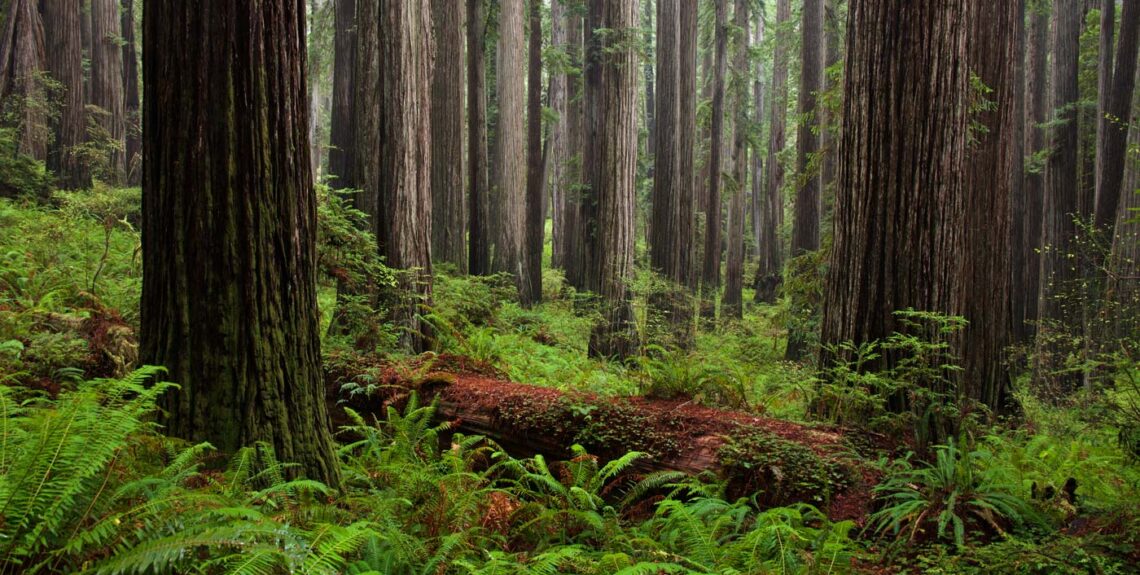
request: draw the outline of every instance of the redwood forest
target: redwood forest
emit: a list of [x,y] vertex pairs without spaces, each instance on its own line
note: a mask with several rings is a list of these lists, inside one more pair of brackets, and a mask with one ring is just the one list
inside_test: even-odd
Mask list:
[[0,0],[0,574],[375,575],[886,575],[1130,575],[1140,566],[1140,0]]

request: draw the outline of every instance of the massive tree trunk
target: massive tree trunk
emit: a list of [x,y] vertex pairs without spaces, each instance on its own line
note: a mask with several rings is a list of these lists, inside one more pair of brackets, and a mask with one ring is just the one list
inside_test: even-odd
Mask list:
[[469,239],[468,266],[469,272],[475,275],[490,274],[489,199],[485,42],[487,19],[485,0],[467,0],[467,21],[468,85],[467,89],[469,134],[468,147],[469,158],[468,167],[468,207],[470,231]]
[[353,153],[355,164],[352,169],[353,187],[359,191],[352,195],[353,206],[368,216],[369,230],[382,242],[379,234],[381,214],[380,200],[381,124],[382,103],[381,94],[381,62],[379,29],[381,0],[356,0],[356,21],[355,30],[356,40],[353,107],[354,111],[351,117],[354,126]]
[[725,280],[725,290],[722,302],[722,314],[727,318],[742,319],[743,307],[742,302],[744,251],[744,229],[745,213],[744,190],[747,180],[748,168],[747,164],[748,100],[747,79],[750,30],[747,0],[735,0],[734,21],[736,32],[736,39],[734,59],[733,106],[735,121],[733,159],[732,194],[729,206],[727,260]]
[[38,76],[44,69],[46,60],[43,25],[33,0],[11,0],[4,25],[3,43],[0,47],[0,106],[5,115],[13,118],[17,132],[18,152],[42,161],[47,155],[47,132],[46,119],[42,111],[42,100],[46,97]]
[[91,187],[90,173],[77,151],[86,139],[83,70],[83,46],[81,32],[81,18],[79,2],[48,1],[42,3],[46,50],[48,71],[61,86],[62,92],[59,117],[55,122],[53,140],[47,159],[47,167],[56,175],[57,185],[64,189],[82,189]]
[[432,210],[431,191],[431,141],[430,95],[434,53],[430,0],[381,0],[379,36],[380,40],[380,65],[381,107],[379,200],[381,208],[377,237],[388,266],[405,271],[401,290],[411,296],[393,311],[395,321],[406,328],[405,345],[416,352],[426,351],[431,337],[429,326],[420,316],[422,306],[430,303],[432,290],[431,235]]
[[625,358],[636,352],[637,337],[632,310],[630,284],[633,279],[635,188],[638,151],[637,134],[638,127],[637,52],[634,42],[637,38],[639,14],[637,3],[591,0],[589,6],[590,38],[587,68],[586,98],[591,120],[591,136],[588,140],[587,166],[594,207],[594,232],[587,240],[591,256],[588,277],[590,290],[600,297],[602,319],[591,335],[589,350],[592,356]]
[[1134,93],[1140,30],[1140,3],[1129,2],[1124,5],[1121,21],[1121,32],[1116,66],[1111,83],[1111,92],[1108,99],[1107,118],[1101,119],[1103,157],[1099,163],[1101,170],[1098,176],[1095,221],[1097,230],[1112,241],[1122,189],[1126,158],[1128,129],[1132,119],[1130,115]]
[[[657,4],[657,48],[655,104],[656,124],[654,135],[654,176],[650,246],[650,264],[669,284],[663,293],[655,294],[651,301],[657,313],[665,316],[668,335],[663,335],[664,343],[671,343],[683,348],[691,347],[693,336],[692,329],[693,309],[688,287],[691,270],[691,247],[693,239],[692,148],[695,118],[683,108],[682,101],[693,106],[695,93],[683,94],[684,89],[695,90],[695,54],[684,54],[683,26],[695,18],[696,0],[660,0]],[[685,87],[683,78],[687,73],[690,83]]]
[[355,111],[357,34],[356,29],[356,0],[333,0],[336,2],[333,83],[328,170],[331,177],[331,186],[336,189],[355,189],[356,146]]
[[529,293],[526,285],[530,277],[523,273],[526,188],[525,78],[526,52],[524,25],[524,0],[500,0],[500,12],[498,54],[496,72],[498,107],[495,154],[497,199],[495,203],[498,214],[495,224],[495,245],[491,271],[509,273],[514,277],[520,294]]
[[[1021,342],[1028,342],[1036,332],[1041,266],[1041,242],[1045,180],[1045,165],[1035,161],[1030,163],[1025,172],[1023,191],[1024,200],[1014,212],[1014,217],[1021,221],[1022,232],[1014,237],[1015,246],[1013,266],[1015,277],[1012,284],[1012,314],[1014,337]],[[1044,124],[1051,116],[1050,105],[1051,99],[1047,91],[1048,81],[1049,8],[1036,1],[1030,9],[1027,40],[1026,77],[1026,111],[1025,146],[1027,155],[1034,158],[1046,149],[1047,142]]]
[[[551,203],[552,233],[552,268],[563,268],[566,241],[565,231],[567,203],[569,150],[567,144],[569,123],[568,112],[568,76],[562,68],[555,66],[549,72],[549,106],[557,118],[550,131],[548,164],[546,184],[549,189],[549,199]],[[559,1],[553,1],[551,5],[551,44],[554,49],[568,53],[569,47],[567,24],[568,7]]]
[[[824,306],[822,341],[826,344],[882,340],[900,328],[892,313],[909,308],[952,315],[978,313],[978,305],[992,306],[978,321],[998,320],[1006,298],[1001,237],[1007,230],[1010,172],[999,171],[1011,161],[1012,107],[980,117],[990,131],[983,147],[1000,151],[984,161],[970,147],[970,70],[975,67],[986,77],[996,78],[1011,69],[1010,40],[1015,3],[990,4],[984,0],[919,2],[904,0],[855,0],[851,3],[843,128],[833,251]],[[951,352],[959,356],[969,351],[968,368],[970,375],[1000,370],[1003,325],[971,328],[951,340]],[[1001,380],[967,381],[965,372],[918,383],[939,392],[954,393],[947,383],[957,383],[957,391],[993,405],[994,389],[1002,389]],[[1009,83],[996,86],[998,102],[1008,102]],[[888,352],[879,362],[885,366],[895,365],[901,358]],[[999,174],[985,186],[972,185],[988,174]],[[1000,254],[975,262],[988,249]],[[972,60],[985,53],[991,60]]]
[[715,5],[715,50],[712,83],[712,113],[710,137],[710,152],[708,166],[708,187],[706,191],[705,209],[706,217],[705,237],[702,262],[701,303],[701,315],[705,320],[715,317],[714,299],[720,286],[721,256],[722,249],[721,234],[722,219],[721,188],[724,134],[724,106],[726,61],[728,25],[727,20],[727,0],[713,0]]
[[542,9],[541,0],[529,0],[529,45],[527,111],[527,161],[522,266],[520,281],[520,300],[525,305],[534,305],[542,300],[542,263],[545,228],[544,192],[545,172],[542,131]]
[[122,0],[122,33],[124,66],[123,67],[123,81],[125,88],[125,148],[124,152],[125,182],[134,187],[140,184],[142,175],[141,124],[141,108],[138,46],[135,33],[135,0]]
[[467,267],[464,195],[464,165],[463,156],[464,118],[462,102],[464,93],[463,36],[464,3],[456,0],[432,0],[435,37],[436,63],[431,92],[431,139],[432,157],[436,159],[431,164],[432,214],[432,250],[435,261],[450,263],[462,273]]
[[[1059,124],[1052,129],[1051,150],[1046,175],[1040,282],[1038,340],[1035,369],[1037,378],[1055,381],[1063,390],[1076,388],[1078,378],[1072,375],[1057,375],[1063,367],[1064,358],[1072,349],[1058,344],[1058,334],[1081,336],[1082,316],[1080,292],[1081,269],[1078,259],[1069,255],[1076,253],[1077,219],[1080,213],[1078,161],[1079,129],[1077,107],[1079,99],[1078,67],[1081,14],[1077,0],[1053,0],[1053,105]],[[1044,333],[1050,337],[1039,337]]]
[[92,0],[91,7],[92,36],[91,73],[91,103],[100,109],[96,119],[99,126],[103,129],[111,147],[104,176],[112,184],[122,182],[125,171],[124,153],[126,128],[125,115],[125,101],[123,85],[123,52],[119,44],[121,27],[119,0]]
[[282,461],[299,463],[299,472],[336,487],[340,475],[323,398],[315,271],[316,204],[308,157],[303,44],[304,0],[266,0],[259,2],[145,0],[144,5],[144,48],[145,134],[141,358],[145,363],[166,366],[181,389],[167,395],[165,427],[171,434],[194,441],[207,441],[227,453],[262,440],[271,444]]
[[759,252],[759,264],[754,284],[756,302],[775,303],[782,278],[783,254],[779,232],[783,222],[783,204],[782,191],[785,169],[779,157],[785,146],[786,136],[786,127],[788,59],[787,48],[790,39],[787,24],[791,17],[790,0],[777,0],[776,38],[774,44],[774,58],[767,158],[766,188],[762,197]]

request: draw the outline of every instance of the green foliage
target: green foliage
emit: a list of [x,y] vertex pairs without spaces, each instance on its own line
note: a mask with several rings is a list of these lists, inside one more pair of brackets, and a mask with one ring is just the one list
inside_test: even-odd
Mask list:
[[51,178],[43,163],[38,161],[19,152],[19,141],[20,133],[18,129],[9,127],[0,127],[0,197],[44,198],[48,194]]
[[1019,494],[1008,468],[993,457],[990,451],[983,449],[963,451],[952,441],[946,445],[936,447],[934,463],[921,462],[916,466],[910,462],[910,456],[891,463],[887,477],[874,490],[884,507],[870,516],[868,530],[881,535],[889,535],[899,542],[911,543],[917,540],[937,540],[952,541],[959,549],[967,543],[967,532],[1005,535],[1011,527],[1037,521],[1037,517],[1029,503]]

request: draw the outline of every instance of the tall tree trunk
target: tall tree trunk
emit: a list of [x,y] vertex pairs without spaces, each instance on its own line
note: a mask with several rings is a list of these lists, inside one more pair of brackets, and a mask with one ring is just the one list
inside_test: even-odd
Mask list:
[[124,153],[125,145],[125,101],[123,85],[123,53],[119,44],[121,21],[119,10],[119,0],[92,0],[91,7],[92,38],[91,73],[91,104],[101,109],[95,120],[105,132],[111,146],[109,151],[107,169],[104,175],[112,184],[122,182],[125,171]]
[[[1018,341],[1027,342],[1035,335],[1040,285],[1043,209],[1045,190],[1045,165],[1033,162],[1026,171],[1024,187],[1024,209],[1014,211],[1015,217],[1023,222],[1023,233],[1015,238],[1014,269],[1016,277],[1013,283],[1012,300],[1014,335]],[[1032,158],[1045,151],[1048,144],[1044,124],[1052,115],[1050,106],[1051,98],[1048,92],[1048,53],[1050,30],[1049,8],[1041,2],[1035,2],[1029,9],[1029,23],[1027,35],[1026,84],[1026,151]]]
[[1101,125],[1103,132],[1103,158],[1100,164],[1101,170],[1098,176],[1095,222],[1097,230],[1111,241],[1119,207],[1126,160],[1128,128],[1132,120],[1130,115],[1134,93],[1138,51],[1138,37],[1140,33],[1140,3],[1128,2],[1123,7],[1118,55],[1112,80],[1106,118],[1102,118]]
[[[678,108],[677,146],[679,151],[678,168],[678,192],[672,224],[677,250],[674,270],[667,275],[688,286],[689,294],[696,293],[697,281],[696,253],[695,248],[698,244],[695,224],[697,196],[696,166],[697,156],[697,62],[699,33],[698,26],[699,5],[698,0],[681,0],[678,30],[679,40],[678,63]],[[689,340],[693,327],[693,303],[686,298],[686,308],[676,317],[678,322],[684,322],[685,340]]]
[[[587,256],[586,247],[588,215],[587,202],[590,197],[586,175],[586,144],[588,140],[585,99],[585,74],[581,72],[567,75],[570,102],[567,107],[568,124],[567,143],[571,155],[567,177],[568,184],[566,197],[564,269],[568,283],[581,291],[587,287]],[[568,12],[569,65],[576,70],[585,70],[585,31],[583,16],[576,9]]]
[[355,112],[357,33],[356,16],[357,0],[334,0],[336,4],[334,50],[334,61],[330,142],[328,157],[328,170],[331,177],[331,186],[336,189],[355,189],[356,146],[355,135],[356,116]]
[[542,297],[542,265],[545,224],[544,196],[545,164],[543,156],[542,119],[542,0],[529,0],[529,46],[527,112],[527,163],[522,264],[523,268],[520,280],[520,300],[525,305],[532,305],[540,302]]
[[181,389],[166,396],[166,428],[171,434],[197,442],[208,441],[226,453],[262,441],[272,445],[281,461],[299,463],[299,473],[337,487],[339,471],[327,417],[321,371],[316,290],[316,203],[308,158],[303,45],[304,0],[266,0],[258,2],[144,0],[144,115],[143,280],[140,355],[145,363],[166,366]]
[[822,55],[821,50],[823,46],[824,0],[805,0],[802,14],[801,75],[799,94],[799,110],[800,120],[797,141],[797,192],[791,249],[793,257],[819,249],[820,189],[820,175],[813,162],[820,146],[817,98],[823,86]]
[[1112,88],[1114,57],[1114,41],[1116,17],[1116,6],[1117,0],[1100,0],[1100,24],[1098,68],[1097,74],[1098,82],[1096,129],[1096,156],[1095,160],[1097,195],[1099,196],[1100,175],[1103,171],[1103,165],[1107,135],[1105,131],[1107,122],[1106,115],[1109,111],[1110,95]]
[[[821,141],[821,152],[823,156],[821,162],[821,222],[829,222],[834,203],[834,187],[838,163],[838,128],[839,120],[832,111],[825,106],[819,106],[819,130]],[[828,73],[842,59],[842,26],[839,13],[843,0],[826,0],[824,27],[825,43],[823,81],[825,91],[831,92],[837,84]]]
[[782,194],[785,170],[779,156],[786,144],[787,76],[789,33],[786,26],[791,17],[790,0],[777,0],[777,15],[770,115],[766,181],[765,192],[762,198],[759,252],[759,264],[754,284],[756,302],[775,303],[782,279],[783,255],[779,230],[782,225],[784,208]]
[[381,123],[379,152],[380,158],[378,187],[381,212],[377,237],[388,266],[404,271],[402,291],[411,296],[393,312],[396,323],[407,328],[404,343],[410,349],[421,353],[430,346],[430,326],[420,318],[421,306],[430,303],[432,291],[431,233],[432,214],[431,181],[431,132],[430,99],[434,54],[430,0],[381,0],[379,33],[380,48]]
[[47,168],[55,173],[57,185],[64,189],[85,189],[91,186],[90,173],[77,150],[86,141],[83,70],[83,46],[80,28],[81,16],[79,2],[50,1],[42,3],[47,58],[47,68],[54,79],[61,85],[62,91],[59,116],[54,125],[54,136],[47,160]]
[[352,195],[353,205],[367,216],[369,230],[376,236],[378,243],[383,241],[380,231],[381,220],[380,179],[382,114],[380,33],[379,29],[381,0],[356,0],[355,34],[356,40],[353,100],[354,111],[351,118],[354,127],[352,179],[354,188],[360,191]]
[[0,47],[0,101],[7,115],[14,116],[19,152],[38,160],[45,160],[47,153],[47,127],[40,100],[46,97],[38,76],[45,68],[46,59],[43,27],[40,15],[33,0],[11,0],[4,25],[3,43]]
[[125,147],[124,151],[125,179],[126,184],[136,186],[140,184],[142,175],[141,124],[141,109],[138,44],[135,33],[135,0],[122,0],[122,33],[124,66],[123,67],[123,83],[125,87]]
[[637,3],[591,0],[589,6],[590,31],[586,91],[587,107],[593,120],[591,127],[597,136],[589,139],[589,147],[597,151],[587,155],[590,185],[596,205],[594,227],[596,231],[588,240],[590,254],[589,288],[601,299],[602,319],[591,335],[589,350],[592,356],[625,358],[636,352],[637,337],[631,303],[630,283],[633,279],[635,187],[638,151],[637,141],[638,119],[637,67],[638,55],[634,45],[638,29],[639,12]]
[[[752,141],[751,154],[752,161],[751,170],[750,207],[749,205],[753,251],[748,254],[749,259],[758,259],[761,247],[763,218],[761,214],[764,203],[762,196],[764,189],[764,157],[759,136]],[[757,133],[762,133],[761,127],[765,117],[764,62],[759,60],[753,73],[753,114]],[[762,9],[757,16],[755,29],[750,31],[753,35],[753,44],[758,47],[763,45],[766,22],[765,11]]]
[[468,106],[469,141],[468,184],[469,189],[468,206],[470,231],[468,261],[469,272],[475,275],[486,275],[490,273],[489,190],[485,50],[485,41],[487,22],[486,0],[467,0]]
[[[1140,189],[1140,162],[1134,154],[1128,154],[1124,179],[1124,192],[1120,202],[1117,216],[1116,233],[1113,238],[1112,255],[1109,265],[1110,276],[1108,286],[1114,308],[1115,321],[1112,327],[1115,335],[1121,339],[1138,337],[1140,330],[1135,318],[1140,317],[1140,216],[1140,194],[1136,190]],[[1140,145],[1140,124],[1132,120],[1129,124],[1129,150]],[[1132,117],[1140,116],[1140,99],[1133,98]]]
[[453,0],[432,0],[435,35],[436,64],[431,93],[431,137],[432,157],[437,159],[431,163],[432,215],[432,250],[435,260],[452,264],[462,273],[467,268],[464,196],[464,163],[463,159],[464,117],[462,103],[464,94],[463,35],[464,3]]
[[[1071,350],[1059,348],[1057,334],[1075,328],[1079,337],[1082,324],[1082,311],[1079,303],[1081,271],[1077,259],[1069,256],[1076,253],[1077,218],[1080,212],[1078,166],[1079,127],[1077,109],[1079,98],[1078,68],[1081,13],[1077,0],[1053,0],[1053,106],[1060,124],[1053,128],[1050,155],[1046,173],[1040,282],[1038,340],[1035,371],[1039,379],[1054,380],[1061,389],[1075,389],[1079,379],[1071,375],[1057,375],[1063,366],[1064,357]],[[1043,330],[1052,337],[1039,337]]]
[[[796,195],[791,247],[793,259],[819,249],[821,201],[820,187],[821,177],[817,157],[820,147],[818,96],[823,86],[823,46],[824,0],[805,0],[802,13],[801,78],[798,96],[799,123],[797,139],[797,158]],[[786,351],[786,359],[794,361],[801,360],[808,352],[807,334],[793,324],[789,329]],[[808,303],[801,300],[800,294],[794,292],[791,303],[793,317],[808,314]]]
[[524,239],[526,191],[525,75],[526,51],[524,25],[524,0],[500,0],[500,11],[498,57],[496,71],[498,106],[498,119],[495,151],[497,198],[496,204],[499,215],[496,219],[495,245],[492,272],[508,272],[514,277],[520,294],[528,293],[528,277],[524,272]]
[[708,170],[709,179],[705,204],[706,210],[706,220],[704,250],[702,261],[701,316],[705,319],[712,319],[715,315],[714,303],[720,283],[722,241],[721,236],[722,217],[721,194],[722,165],[723,161],[725,76],[728,28],[727,17],[727,0],[715,0],[715,44],[714,67],[712,82],[712,113]]
[[[567,106],[569,99],[567,92],[568,79],[562,68],[556,66],[549,71],[549,106],[557,118],[550,131],[549,142],[550,152],[548,160],[547,183],[551,205],[552,233],[552,268],[563,268],[565,248],[565,225],[566,199],[568,184],[566,175],[569,156],[567,145],[567,134],[569,123]],[[551,3],[551,40],[552,48],[568,53],[567,8],[561,1],[556,0]]]
[[733,92],[734,126],[733,175],[731,184],[732,194],[729,206],[727,260],[725,279],[725,290],[722,302],[722,314],[727,318],[743,319],[742,294],[743,288],[744,240],[745,204],[744,199],[744,188],[747,182],[747,141],[749,120],[747,112],[748,104],[747,92],[748,58],[750,30],[747,0],[735,0],[734,19],[736,34]]
[[[655,90],[656,86],[655,78],[656,72],[654,59],[646,57],[643,63],[645,94],[645,122],[647,138],[647,152],[651,157],[655,150],[657,115]],[[655,1],[645,0],[641,2],[643,8],[642,25],[644,30],[643,39],[646,50],[650,53],[654,53],[661,48],[656,40],[654,31],[655,19]],[[653,177],[655,166],[652,162],[649,169],[649,177]],[[648,226],[652,228],[652,221]]]
[[[324,80],[319,58],[311,58],[309,61],[310,69],[306,71],[309,82],[308,89],[310,113],[309,141],[312,170],[315,179],[320,181],[323,162],[324,141],[321,100],[322,102],[321,90]],[[313,53],[316,48],[317,35],[312,33],[312,27],[322,7],[324,0],[310,0],[308,13],[309,31],[309,54]]]

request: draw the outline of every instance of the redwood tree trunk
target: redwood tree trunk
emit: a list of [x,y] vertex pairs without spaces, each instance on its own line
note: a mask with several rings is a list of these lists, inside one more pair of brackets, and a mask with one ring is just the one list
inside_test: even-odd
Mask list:
[[115,148],[109,151],[107,170],[103,176],[113,183],[122,182],[125,171],[124,153],[126,128],[125,115],[125,101],[123,81],[123,52],[119,44],[122,23],[119,11],[119,0],[91,0],[92,42],[91,67],[91,103],[101,110],[95,118]]
[[141,123],[141,102],[139,90],[139,59],[137,42],[135,32],[135,0],[122,0],[122,32],[124,65],[123,70],[123,82],[125,89],[125,151],[124,155],[125,181],[128,185],[135,186],[140,185],[142,176]]
[[354,177],[356,161],[355,111],[357,34],[356,29],[356,0],[336,0],[333,84],[330,135],[330,144],[328,154],[328,170],[331,177],[331,186],[336,189],[352,189],[356,186]]
[[464,119],[462,103],[464,94],[463,35],[464,3],[453,0],[432,0],[437,60],[431,88],[431,152],[436,161],[431,162],[432,216],[432,251],[435,261],[450,263],[462,273],[467,267],[464,195],[464,168],[463,153]]
[[339,473],[323,397],[315,272],[316,203],[308,159],[303,0],[267,0],[257,3],[204,0],[182,2],[144,1],[145,149],[142,245],[144,270],[140,343],[142,362],[168,367],[170,379],[183,387],[167,396],[166,430],[194,442],[207,441],[226,453],[262,441],[271,444],[282,461],[299,463],[299,472],[336,487]]
[[722,313],[726,318],[742,319],[743,307],[742,302],[744,251],[744,227],[745,215],[744,188],[746,184],[748,171],[747,160],[748,104],[747,91],[748,59],[750,30],[747,0],[735,0],[734,23],[737,32],[734,59],[734,74],[733,107],[735,116],[732,194],[729,207],[727,259],[725,289],[722,302]]
[[469,272],[475,275],[486,275],[490,273],[488,153],[485,51],[485,38],[487,22],[485,0],[467,0],[467,19],[468,87],[467,92],[469,117],[468,210],[470,220],[469,253]]
[[3,42],[0,46],[0,101],[7,115],[12,114],[17,132],[18,152],[38,160],[45,160],[47,153],[47,132],[46,119],[37,102],[46,96],[37,75],[44,70],[46,61],[43,24],[33,0],[11,0],[4,25]]
[[591,1],[589,7],[591,37],[586,86],[587,107],[591,112],[596,137],[590,138],[587,145],[596,151],[586,156],[595,160],[587,164],[593,198],[596,202],[596,233],[590,235],[590,289],[601,298],[602,320],[592,333],[589,349],[592,356],[625,358],[636,352],[637,338],[631,304],[630,283],[633,279],[635,187],[638,151],[637,135],[638,127],[638,56],[634,41],[641,32],[638,28],[639,12],[636,2]]
[[819,249],[820,189],[820,173],[812,163],[820,147],[817,97],[823,86],[822,51],[823,46],[824,0],[805,0],[802,14],[801,77],[799,93],[799,109],[800,119],[797,140],[797,195],[795,203],[792,243],[791,248],[793,257]]
[[777,0],[777,15],[770,115],[768,148],[766,163],[768,167],[765,192],[761,199],[760,220],[759,266],[754,284],[756,302],[775,303],[782,278],[783,254],[779,232],[783,222],[783,205],[782,190],[784,179],[784,167],[778,156],[785,146],[786,135],[787,85],[787,47],[790,39],[786,26],[791,17],[790,0]]
[[1107,118],[1101,119],[1103,159],[1098,163],[1101,169],[1098,178],[1095,218],[1096,228],[1107,238],[1112,238],[1122,190],[1127,148],[1127,139],[1134,92],[1140,31],[1140,4],[1132,1],[1124,4],[1121,21],[1121,32],[1116,65],[1111,84],[1111,92],[1108,99]]
[[568,146],[572,155],[568,172],[570,187],[567,193],[567,205],[566,209],[564,267],[568,284],[583,291],[587,285],[587,255],[586,251],[587,229],[587,201],[591,196],[586,179],[586,142],[588,137],[585,99],[585,32],[584,19],[578,11],[572,9],[568,15],[569,60],[572,67],[583,72],[568,76],[570,99],[568,106]]
[[59,117],[54,126],[54,138],[47,159],[47,168],[55,173],[57,184],[64,189],[85,189],[91,186],[90,172],[77,152],[85,140],[86,124],[83,73],[83,45],[81,33],[81,18],[79,2],[48,1],[42,3],[43,21],[48,24],[44,27],[48,71],[61,86],[62,92]]
[[525,78],[526,52],[524,25],[524,0],[500,0],[500,9],[498,53],[496,75],[498,106],[498,117],[495,152],[497,197],[496,203],[495,244],[492,271],[509,273],[514,277],[520,294],[529,293],[527,284],[529,277],[523,273],[526,188]]
[[[552,233],[552,268],[562,268],[565,250],[565,218],[567,203],[569,154],[567,144],[567,132],[569,124],[568,111],[568,77],[561,68],[555,67],[549,71],[549,107],[558,118],[551,128],[549,139],[549,153],[546,184],[549,188],[549,199],[551,203]],[[551,3],[551,42],[553,48],[565,52],[569,50],[567,23],[567,7],[561,2],[556,1]]]
[[723,151],[725,76],[727,44],[727,0],[715,0],[715,49],[712,84],[712,111],[708,173],[708,185],[705,203],[706,213],[705,241],[702,261],[701,318],[710,319],[715,315],[714,302],[720,283],[722,208],[720,192]]
[[[1012,307],[1014,336],[1021,342],[1029,341],[1036,331],[1041,264],[1041,246],[1045,176],[1045,165],[1030,164],[1025,173],[1023,210],[1015,210],[1014,217],[1021,219],[1023,232],[1015,237],[1014,268],[1015,277],[1012,288]],[[1051,116],[1050,99],[1047,91],[1048,81],[1049,7],[1035,3],[1030,10],[1027,37],[1026,82],[1026,154],[1034,157],[1047,148],[1046,132],[1043,125]]]
[[[1077,258],[1069,257],[1076,252],[1077,225],[1074,220],[1079,214],[1078,148],[1079,132],[1077,105],[1079,98],[1078,68],[1081,13],[1077,0],[1053,0],[1053,106],[1060,124],[1052,129],[1051,149],[1046,173],[1040,285],[1039,320],[1038,331],[1055,334],[1076,328],[1079,337],[1082,323],[1082,312],[1079,302],[1081,272]],[[1038,378],[1051,379],[1063,366],[1063,360],[1070,350],[1058,347],[1056,337],[1046,338],[1039,337],[1035,367]],[[1062,389],[1075,389],[1079,379],[1068,375],[1055,378]]]
[[542,263],[545,226],[544,192],[545,172],[542,131],[542,0],[529,0],[529,45],[527,111],[527,162],[522,269],[520,299],[525,306],[540,303],[542,296]]

